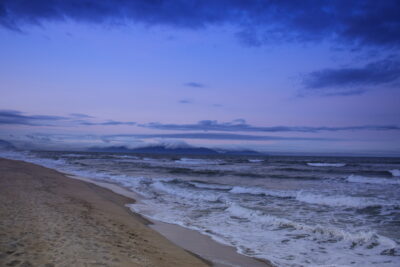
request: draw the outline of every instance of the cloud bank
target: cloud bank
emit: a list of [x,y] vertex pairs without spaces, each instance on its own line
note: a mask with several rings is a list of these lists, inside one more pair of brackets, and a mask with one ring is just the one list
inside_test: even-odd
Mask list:
[[394,57],[372,62],[361,67],[350,67],[331,69],[325,69],[309,73],[304,77],[303,82],[304,90],[322,92],[325,94],[332,94],[351,95],[364,93],[368,88],[380,86],[381,87],[392,85],[400,80],[400,62],[399,58]]
[[92,126],[100,125],[101,126],[112,126],[123,125],[132,126],[136,125],[136,122],[130,122],[110,120],[106,121],[99,122],[95,122],[88,120],[94,117],[85,114],[73,113],[68,116],[39,115],[27,115],[21,111],[11,110],[0,110],[0,125],[14,125],[37,126],[69,126],[73,125]]
[[359,46],[375,46],[396,47],[400,45],[400,2],[396,0],[386,0],[382,1],[370,0],[303,0],[299,1],[287,0],[218,0],[180,0],[176,1],[166,0],[151,1],[145,0],[125,0],[121,1],[109,0],[12,0],[1,0],[0,5],[0,25],[9,29],[18,30],[28,24],[42,24],[48,21],[57,21],[72,20],[80,22],[101,23],[138,23],[148,26],[163,26],[179,28],[198,29],[216,25],[229,25],[237,29],[238,37],[245,43],[249,45],[260,45],[274,41],[293,41],[302,42],[332,39],[342,43]]
[[215,120],[203,120],[193,124],[168,124],[158,123],[138,124],[138,126],[162,130],[192,131],[196,130],[199,131],[213,131],[236,132],[296,132],[313,133],[326,131],[327,132],[346,131],[369,130],[378,130],[382,131],[393,130],[400,130],[400,127],[395,125],[371,125],[357,126],[335,127],[327,127],[323,126],[319,127],[303,126],[274,126],[270,127],[254,126],[247,124],[245,120],[242,119],[238,119],[231,122],[219,122]]
[[118,121],[114,120],[100,121],[88,120],[94,117],[84,114],[70,114],[70,116],[36,115],[27,115],[21,111],[11,110],[0,110],[0,125],[7,125],[44,126],[106,126],[135,126],[145,128],[161,130],[190,131],[243,132],[293,132],[312,133],[325,132],[348,131],[373,130],[374,131],[387,131],[400,130],[400,127],[396,125],[370,125],[335,127],[321,126],[316,127],[312,126],[254,126],[249,124],[243,119],[237,119],[230,122],[219,122],[216,120],[203,120],[193,124],[171,124],[154,122],[143,124],[130,121]]
[[45,115],[24,115],[22,112],[14,110],[0,110],[0,124],[17,125],[41,126],[47,126],[51,124],[52,122],[56,122],[68,120],[68,117],[57,116]]

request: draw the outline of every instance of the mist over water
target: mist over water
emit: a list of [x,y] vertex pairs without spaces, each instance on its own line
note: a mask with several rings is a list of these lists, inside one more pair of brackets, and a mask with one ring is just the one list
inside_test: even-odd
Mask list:
[[131,209],[151,218],[201,231],[218,241],[236,247],[239,252],[251,256],[267,259],[280,266],[400,266],[400,158],[312,157],[273,157],[215,156],[209,157],[140,155],[107,153],[35,152],[1,152],[0,157],[23,160],[53,168],[72,174],[119,184],[142,195],[144,200],[130,205]]

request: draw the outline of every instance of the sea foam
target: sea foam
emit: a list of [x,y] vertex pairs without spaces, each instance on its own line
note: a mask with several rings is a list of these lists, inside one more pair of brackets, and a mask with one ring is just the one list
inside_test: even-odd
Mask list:
[[220,194],[213,194],[209,192],[205,193],[198,190],[192,190],[185,188],[179,188],[179,186],[177,186],[160,181],[158,181],[150,185],[156,190],[169,194],[173,197],[178,197],[186,199],[196,200],[211,201],[215,202],[220,200],[221,196]]
[[307,163],[308,166],[319,167],[342,167],[346,166],[346,163]]
[[357,183],[376,184],[381,184],[383,185],[388,184],[386,185],[395,184],[400,184],[400,179],[394,178],[386,178],[368,177],[356,175],[350,175],[347,179],[348,182]]
[[400,170],[398,169],[392,169],[394,170],[389,170],[389,171],[392,175],[392,176],[396,177],[400,177]]
[[363,208],[367,207],[376,206],[388,205],[386,202],[372,198],[354,197],[350,196],[336,195],[326,195],[310,193],[300,192],[296,195],[296,200],[307,203],[311,204],[324,205],[334,207],[340,207]]
[[289,191],[270,190],[268,189],[256,187],[252,187],[234,186],[229,192],[229,193],[236,194],[242,194],[261,195],[279,197],[285,197],[285,198],[289,197],[293,197],[297,194],[295,192]]

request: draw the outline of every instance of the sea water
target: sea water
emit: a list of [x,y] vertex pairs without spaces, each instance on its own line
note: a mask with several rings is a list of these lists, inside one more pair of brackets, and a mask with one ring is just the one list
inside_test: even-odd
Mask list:
[[235,247],[239,253],[268,260],[279,266],[400,266],[400,158],[326,157],[308,157],[260,156],[256,157],[234,156],[215,156],[143,155],[108,153],[36,152],[8,152],[2,151],[0,157],[23,160],[59,170],[71,174],[118,184],[141,195],[143,200],[129,206],[132,210],[150,218],[200,231],[218,241]]

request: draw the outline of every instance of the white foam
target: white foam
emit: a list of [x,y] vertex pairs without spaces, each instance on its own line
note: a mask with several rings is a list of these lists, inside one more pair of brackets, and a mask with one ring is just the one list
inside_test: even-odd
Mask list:
[[196,165],[212,165],[219,164],[222,162],[219,160],[209,160],[205,159],[187,158],[182,158],[178,160],[175,160],[175,162],[179,164]]
[[344,240],[360,246],[380,241],[382,243],[384,243],[390,247],[396,247],[396,242],[388,238],[379,235],[372,231],[360,231],[352,233],[335,227],[327,227],[320,225],[316,225],[314,226],[301,223],[267,214],[265,214],[261,211],[246,208],[236,204],[231,204],[231,206],[226,210],[235,216],[248,219],[252,222],[255,222],[279,228],[283,227],[287,227],[308,232],[309,233],[315,234],[321,238],[333,238],[337,241]]
[[212,201],[219,201],[222,195],[218,194],[214,194],[209,192],[203,192],[199,190],[192,190],[184,188],[180,188],[179,186],[165,183],[166,182],[159,181],[157,182],[151,184],[151,185],[155,190],[163,192],[168,194],[174,197],[178,197],[182,198],[195,200]]
[[400,179],[394,178],[384,178],[368,177],[356,175],[350,175],[347,179],[348,182],[357,183],[376,184],[383,184],[381,185],[388,184],[400,184]]
[[262,159],[248,159],[248,162],[253,163],[257,163],[264,162],[264,160]]
[[236,194],[243,194],[262,195],[268,196],[283,197],[293,197],[297,194],[295,192],[289,191],[270,190],[268,189],[257,187],[250,187],[234,186],[229,192],[229,193]]
[[308,166],[319,167],[342,167],[346,166],[346,163],[307,163]]
[[[366,216],[335,208],[336,206],[345,207],[361,207],[363,199],[368,205],[381,199],[369,197],[363,198],[341,195],[333,196],[330,187],[325,191],[314,192],[313,190],[298,192],[298,187],[291,187],[286,191],[269,189],[269,179],[264,187],[255,187],[251,180],[247,180],[249,187],[218,184],[197,182],[178,180],[168,177],[152,178],[125,176],[119,165],[113,168],[112,163],[121,161],[118,159],[98,159],[95,165],[88,167],[78,167],[62,160],[40,159],[29,153],[22,156],[13,155],[14,159],[24,160],[78,175],[117,183],[147,196],[144,200],[129,206],[135,211],[158,220],[183,226],[202,232],[221,242],[235,246],[239,252],[250,256],[268,259],[280,266],[373,266],[398,267],[397,257],[381,254],[384,250],[394,248],[397,252],[398,246],[394,241],[378,234],[372,230],[374,226],[364,222]],[[365,177],[354,176],[351,181],[365,183]],[[366,188],[372,187],[340,183],[340,186]],[[379,180],[378,184],[388,181],[397,181],[397,179],[373,178]],[[334,208],[312,206],[300,203],[299,201],[311,204],[330,206]],[[337,225],[336,218],[328,219],[330,215],[341,217]],[[231,183],[227,178],[220,183]],[[264,198],[268,195],[279,198]],[[253,194],[253,197],[239,194]],[[381,189],[380,185],[373,188]],[[354,224],[349,221],[354,220]],[[350,216],[347,220],[346,215]]]
[[323,205],[335,207],[337,206],[357,208],[363,208],[371,206],[375,206],[388,205],[386,202],[372,198],[354,197],[350,196],[336,195],[326,195],[310,193],[303,192],[299,192],[296,197],[296,200],[311,204]]
[[196,182],[190,182],[188,183],[198,188],[209,189],[226,190],[232,189],[232,186],[219,184],[204,183]]
[[392,176],[396,177],[400,177],[400,170],[398,169],[392,169],[394,170],[389,170],[389,171],[392,175]]

